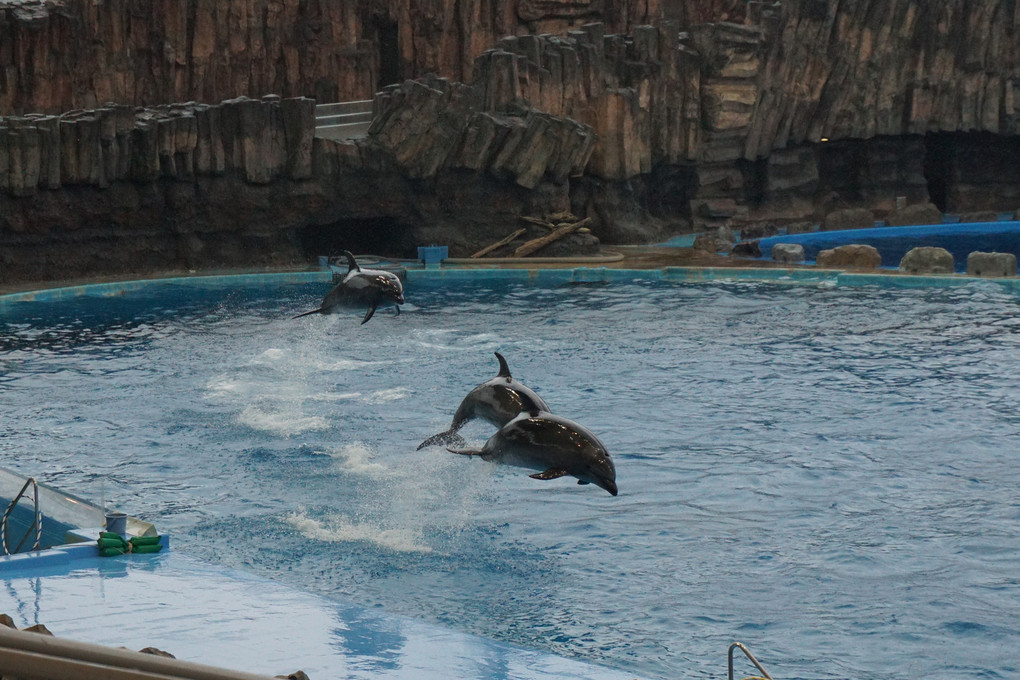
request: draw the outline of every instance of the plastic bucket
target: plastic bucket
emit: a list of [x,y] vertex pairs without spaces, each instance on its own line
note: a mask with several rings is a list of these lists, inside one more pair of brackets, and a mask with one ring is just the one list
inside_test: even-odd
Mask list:
[[106,515],[106,530],[117,534],[124,535],[127,533],[126,526],[127,515],[122,512],[108,512]]

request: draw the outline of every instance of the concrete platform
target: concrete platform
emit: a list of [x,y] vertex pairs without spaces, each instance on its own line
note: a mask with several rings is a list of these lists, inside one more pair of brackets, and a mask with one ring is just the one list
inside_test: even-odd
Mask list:
[[632,680],[634,675],[447,630],[348,603],[329,600],[249,574],[210,565],[176,552],[101,558],[88,545],[60,548],[68,555],[46,561],[23,560],[0,567],[0,612],[10,614],[19,628],[42,623],[58,637],[136,650],[151,646],[173,653],[177,658],[239,671],[275,675],[304,670],[312,680],[357,679],[416,679],[543,680],[547,679]]

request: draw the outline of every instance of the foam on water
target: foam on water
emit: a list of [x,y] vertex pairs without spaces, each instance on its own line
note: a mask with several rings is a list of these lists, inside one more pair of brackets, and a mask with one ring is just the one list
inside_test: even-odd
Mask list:
[[341,446],[327,453],[337,461],[338,466],[347,472],[364,475],[379,476],[389,474],[392,468],[375,461],[376,453],[364,444],[360,442],[353,442]]
[[375,544],[384,549],[408,553],[425,553],[432,552],[432,548],[422,542],[422,537],[412,530],[405,528],[383,528],[370,523],[359,523],[341,515],[330,515],[322,520],[310,518],[303,512],[299,511],[285,516],[285,521],[296,528],[302,535],[311,540],[332,543],[366,542]]
[[316,430],[324,430],[329,428],[330,424],[324,417],[305,415],[296,411],[289,405],[249,404],[238,416],[238,422],[255,429],[283,436],[291,436]]

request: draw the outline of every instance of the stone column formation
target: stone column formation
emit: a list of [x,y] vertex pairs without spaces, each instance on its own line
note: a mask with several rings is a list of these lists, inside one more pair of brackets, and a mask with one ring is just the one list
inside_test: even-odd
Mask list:
[[311,178],[315,101],[305,98],[282,99],[274,95],[258,99],[239,98],[212,105],[190,103],[141,109],[115,105],[87,111],[74,111],[58,116],[37,115],[0,117],[0,190],[17,197],[33,195],[38,189],[55,189],[82,185],[104,188],[116,181],[152,182],[161,179],[189,181],[198,176],[236,174],[249,184],[261,185],[282,179],[300,180]]

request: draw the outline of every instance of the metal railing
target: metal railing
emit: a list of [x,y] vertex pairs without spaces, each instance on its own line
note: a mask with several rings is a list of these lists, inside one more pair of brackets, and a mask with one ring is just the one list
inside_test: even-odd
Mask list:
[[[0,539],[5,555],[9,555],[20,552],[25,542],[31,534],[34,527],[36,536],[34,545],[30,550],[39,550],[42,536],[42,516],[39,507],[39,489],[35,478],[29,477],[19,492],[11,502],[0,520]],[[9,546],[8,535],[9,517],[12,512],[31,484],[33,488],[34,506],[34,520],[12,553]]]
[[728,653],[728,674],[729,680],[734,680],[734,650],[739,648],[762,675],[763,680],[774,680],[770,674],[746,647],[742,643],[734,642],[729,646]]

